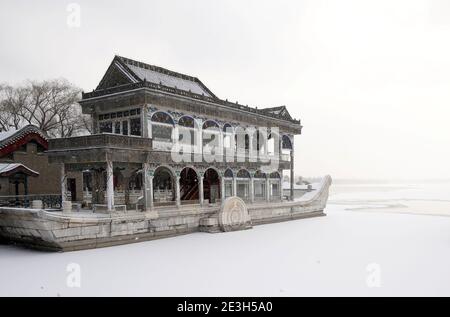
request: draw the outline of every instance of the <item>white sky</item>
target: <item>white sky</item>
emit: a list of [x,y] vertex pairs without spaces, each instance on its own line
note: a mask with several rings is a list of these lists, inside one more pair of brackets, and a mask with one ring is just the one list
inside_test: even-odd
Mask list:
[[[10,1],[0,0],[0,82],[16,83],[28,79],[44,79],[64,77],[87,91],[94,89],[116,53],[198,77],[219,97],[258,107],[286,105],[293,116],[302,119],[304,134],[296,138],[297,173],[309,176],[330,174],[336,178],[450,178],[450,0],[357,0],[265,1],[259,0],[151,1]],[[81,5],[81,27],[68,28],[66,5],[75,2]]]

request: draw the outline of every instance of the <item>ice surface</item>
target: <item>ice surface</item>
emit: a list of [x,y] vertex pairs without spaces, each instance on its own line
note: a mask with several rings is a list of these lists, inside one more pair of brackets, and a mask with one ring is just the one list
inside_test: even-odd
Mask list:
[[[354,189],[344,193],[335,185],[327,210],[328,216],[324,217],[258,226],[251,230],[222,234],[199,233],[190,235],[129,245],[70,253],[43,253],[0,244],[0,296],[10,295],[75,296],[87,295],[200,296],[246,296],[347,295],[389,296],[396,295],[450,295],[450,217],[415,215],[373,211],[369,212],[347,211],[356,204],[340,204],[345,200],[361,201],[399,198],[445,200],[450,193],[440,185],[430,187],[412,186],[399,186],[388,190],[368,186],[359,191]],[[67,288],[67,266],[72,263],[80,264],[81,271],[81,288]],[[380,267],[380,287],[370,288],[366,282],[371,273],[366,270],[373,263]],[[428,209],[424,204],[423,211]]]

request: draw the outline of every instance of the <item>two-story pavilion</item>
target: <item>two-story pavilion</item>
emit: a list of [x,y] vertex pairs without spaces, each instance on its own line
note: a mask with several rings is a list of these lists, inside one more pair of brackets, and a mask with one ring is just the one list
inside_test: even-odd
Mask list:
[[[105,206],[108,211],[114,211],[119,204],[146,211],[161,206],[191,204],[207,205],[217,203],[227,197],[238,196],[248,203],[283,200],[282,189],[283,170],[291,170],[291,200],[293,196],[294,135],[301,134],[302,127],[299,120],[292,119],[285,106],[262,109],[248,107],[220,99],[211,92],[199,79],[122,57],[116,56],[96,89],[89,93],[84,93],[80,102],[84,113],[92,116],[94,135],[80,137],[50,140],[48,153],[51,163],[62,163],[62,179],[68,171],[84,172],[84,200],[96,205]],[[217,154],[228,153],[226,158],[211,161],[204,152]],[[184,150],[182,162],[178,159],[180,152],[173,144],[181,144]],[[66,183],[62,181],[62,192],[66,192]]]

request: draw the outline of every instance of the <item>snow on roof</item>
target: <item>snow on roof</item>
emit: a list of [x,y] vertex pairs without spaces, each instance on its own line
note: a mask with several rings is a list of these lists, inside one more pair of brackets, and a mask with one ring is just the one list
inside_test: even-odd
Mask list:
[[209,93],[198,84],[197,82],[173,76],[155,71],[151,69],[147,69],[138,67],[134,65],[126,65],[142,80],[146,80],[150,82],[186,91],[189,91],[198,94],[203,94],[211,97]]
[[0,149],[1,149],[17,141],[27,134],[32,133],[39,134],[43,139],[47,140],[47,136],[37,127],[33,125],[27,125],[17,130],[12,128],[8,131],[0,132]]
[[159,67],[147,64],[118,56],[118,57],[140,80],[144,80],[156,84],[160,84],[168,87],[175,88],[189,92],[210,97],[214,97],[212,94],[197,78],[172,71]]
[[11,130],[0,132],[0,141],[2,141],[10,137],[20,130],[12,129]]
[[29,172],[29,174],[35,174],[36,176],[39,175],[39,172],[35,171],[20,163],[0,163],[0,176],[5,173],[7,173],[15,170],[19,168],[22,168]]
[[126,91],[129,87],[129,85],[140,84],[144,82],[157,86],[151,89],[158,89],[167,92],[169,87],[171,93],[186,96],[191,93],[197,99],[204,99],[210,102],[216,102],[227,107],[262,115],[299,124],[301,129],[300,121],[293,119],[287,110],[286,106],[275,107],[260,109],[242,105],[237,102],[233,103],[219,98],[206,86],[196,77],[191,76],[176,72],[160,67],[116,55],[113,61],[97,87],[92,93],[83,93],[83,100],[106,95],[111,93],[111,87],[117,91]]

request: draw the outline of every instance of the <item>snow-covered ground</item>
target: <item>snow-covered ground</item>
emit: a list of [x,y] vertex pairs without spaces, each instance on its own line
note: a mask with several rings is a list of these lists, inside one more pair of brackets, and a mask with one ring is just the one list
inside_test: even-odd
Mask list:
[[[130,245],[69,253],[43,253],[0,244],[0,296],[24,295],[59,296],[99,295],[188,296],[279,296],[348,295],[364,296],[397,295],[450,295],[450,217],[444,215],[450,210],[450,186],[446,184],[429,185],[380,185],[334,186],[326,217],[259,226],[252,230],[223,234],[210,234],[202,233]],[[66,271],[80,268],[81,287],[69,287],[78,275]],[[434,215],[410,214],[417,213]]]

